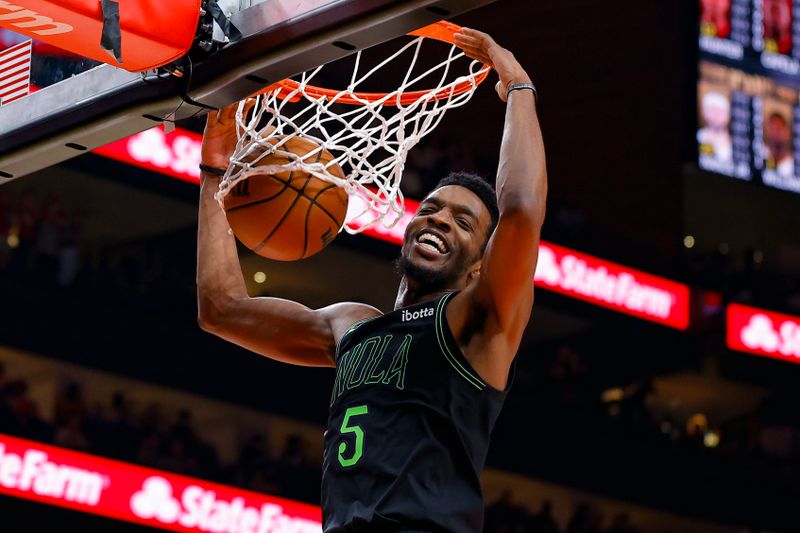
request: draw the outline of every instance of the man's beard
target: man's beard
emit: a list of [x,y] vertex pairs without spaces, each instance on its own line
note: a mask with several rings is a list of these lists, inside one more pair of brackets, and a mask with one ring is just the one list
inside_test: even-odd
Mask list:
[[418,283],[426,292],[431,291],[438,291],[447,288],[448,280],[445,274],[442,270],[437,270],[415,264],[409,259],[401,254],[395,262],[395,269],[398,274],[406,277]]

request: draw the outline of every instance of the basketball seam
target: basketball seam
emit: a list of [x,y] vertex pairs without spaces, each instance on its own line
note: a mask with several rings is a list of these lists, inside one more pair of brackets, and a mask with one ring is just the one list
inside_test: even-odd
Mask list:
[[[247,207],[251,207],[255,205],[262,204],[273,200],[287,189],[291,189],[295,192],[302,194],[307,200],[315,205],[324,213],[330,217],[337,226],[341,226],[343,222],[339,222],[333,214],[323,205],[317,202],[317,196],[311,197],[305,193],[305,186],[301,189],[293,187],[283,180],[278,177],[271,174],[265,174],[267,177],[284,184],[284,186],[279,193],[269,197],[246,204],[238,205],[225,210],[228,213]],[[331,184],[324,188],[321,192],[339,186],[334,184]]]
[[332,184],[318,191],[313,198],[309,197],[304,192],[304,196],[310,200],[309,206],[307,210],[305,218],[306,238],[304,242],[304,246],[302,258],[305,254],[307,250],[308,240],[307,236],[308,230],[308,224],[312,210],[315,206],[329,216],[337,227],[337,231],[340,224],[321,204],[317,203],[317,198],[323,193],[336,185]]
[[285,192],[287,188],[292,188],[287,181],[282,180],[273,175],[270,174],[265,176],[275,179],[280,182],[284,185],[280,190],[280,191],[269,197],[258,200],[226,209],[228,213],[263,203],[265,203],[273,200]]
[[[274,235],[288,216],[291,211],[303,194],[301,189],[296,196],[277,223],[270,232],[257,246],[252,249],[255,253],[262,248]],[[310,180],[312,176],[308,173],[303,189]],[[288,179],[291,180],[294,172],[292,171]]]
[[[287,188],[299,193],[311,202],[332,219],[337,226],[341,226],[342,223],[337,220],[335,216],[331,213],[321,204],[316,201],[316,199],[319,195],[312,197],[304,193],[305,185],[301,189],[291,186],[289,182],[285,181],[274,175],[270,174],[266,174],[265,176],[280,182],[284,185],[280,192],[268,198],[258,200],[245,204],[240,205],[232,208],[226,209],[226,212],[231,212],[271,201],[281,194],[286,191]],[[338,186],[334,184],[331,184],[318,192],[323,192]]]
[[[321,194],[338,185],[330,184],[317,191],[313,197],[306,193],[306,189],[313,175],[308,173],[305,181],[300,189],[291,185],[295,171],[291,171],[286,181],[277,176],[269,174],[264,175],[282,183],[283,186],[279,192],[268,198],[261,199],[226,210],[228,212],[250,207],[268,202],[279,196],[288,189],[295,191],[297,195],[267,236],[256,246],[251,249],[256,253],[268,243],[287,218],[301,197],[309,201],[309,205],[306,212],[303,230],[303,247],[301,255],[298,259],[303,259],[308,249],[308,224],[310,217],[311,211],[315,206],[328,216],[334,223],[339,228],[341,224],[332,213],[331,213],[321,204],[317,200]],[[321,151],[317,154],[316,163],[320,160],[323,152]]]
[[[305,192],[305,189],[308,183],[306,183],[298,194],[306,197],[309,201],[309,206],[305,218],[303,228],[304,229],[303,234],[304,238],[303,243],[303,247],[302,252],[299,259],[303,259],[305,256],[307,251],[309,238],[308,235],[308,222],[310,217],[310,213],[315,203]],[[322,156],[323,151],[321,149],[317,155],[315,163],[319,162]]]
[[323,205],[317,202],[317,198],[324,192],[330,189],[338,186],[334,184],[331,184],[318,191],[316,195],[312,198],[304,194],[310,201],[314,205],[330,217],[333,222],[337,225],[337,230],[344,222],[339,222],[334,215],[329,212]]

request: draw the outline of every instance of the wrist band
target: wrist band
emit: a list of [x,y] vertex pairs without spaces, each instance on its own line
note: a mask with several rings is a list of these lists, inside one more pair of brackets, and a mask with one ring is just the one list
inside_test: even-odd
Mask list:
[[506,96],[507,99],[513,91],[527,89],[531,90],[533,92],[535,100],[538,104],[538,92],[536,86],[532,83],[515,83],[517,84],[512,84],[508,86]]
[[207,165],[201,163],[199,166],[200,170],[207,173],[218,176],[225,176],[226,170],[211,166]]

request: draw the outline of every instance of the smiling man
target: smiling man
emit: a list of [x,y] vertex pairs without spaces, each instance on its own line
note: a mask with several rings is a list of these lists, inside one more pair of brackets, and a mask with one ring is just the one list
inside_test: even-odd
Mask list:
[[[315,310],[285,299],[248,297],[239,266],[235,244],[224,215],[213,196],[219,182],[215,174],[203,174],[198,235],[198,303],[201,328],[272,359],[302,365],[335,367],[323,464],[322,503],[325,533],[353,531],[482,532],[484,508],[480,480],[492,430],[510,384],[515,356],[532,311],[534,274],[547,191],[544,150],[535,107],[535,91],[526,72],[510,53],[485,34],[465,27],[455,40],[468,56],[492,66],[499,75],[498,94],[507,105],[496,191],[480,177],[466,173],[451,173],[425,198],[407,228],[398,267],[402,275],[394,311],[385,313],[363,303],[341,303]],[[203,164],[224,169],[236,143],[234,108],[210,114],[204,138]]]

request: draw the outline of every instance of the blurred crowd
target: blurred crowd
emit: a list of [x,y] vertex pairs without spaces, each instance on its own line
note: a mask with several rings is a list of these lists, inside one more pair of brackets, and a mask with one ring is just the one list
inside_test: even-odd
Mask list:
[[168,471],[236,486],[256,491],[314,503],[318,503],[320,473],[317,460],[309,459],[305,441],[298,435],[289,435],[280,450],[272,450],[266,435],[269,428],[251,434],[244,441],[237,461],[232,464],[223,464],[214,445],[202,437],[195,427],[191,411],[183,408],[172,421],[167,419],[160,404],[150,404],[136,411],[123,393],[115,393],[107,404],[89,405],[85,399],[82,386],[74,382],[66,384],[55,400],[52,419],[44,419],[30,396],[28,383],[24,380],[6,380],[4,368],[0,362],[0,433],[12,435]]
[[602,510],[588,503],[579,503],[575,508],[570,518],[564,527],[559,526],[553,512],[553,503],[548,500],[544,501],[538,511],[532,511],[523,506],[513,503],[511,492],[505,492],[500,499],[487,507],[485,518],[485,533],[636,533],[640,530],[633,526],[627,513],[617,513],[608,521]]
[[[537,361],[521,367],[517,380],[521,394],[511,400],[529,406],[546,405],[551,415],[559,418],[576,420],[599,431],[635,442],[642,442],[685,454],[694,454],[704,457],[713,456],[726,461],[747,462],[789,473],[800,473],[800,412],[795,408],[800,396],[771,391],[755,404],[755,409],[718,420],[711,414],[697,412],[687,419],[681,411],[688,408],[685,398],[662,396],[653,378],[620,376],[608,371],[611,355],[598,339],[586,339],[582,342],[556,344],[550,351],[544,350]],[[594,349],[587,353],[584,346],[588,341]],[[663,407],[674,403],[675,410],[671,412]]]

